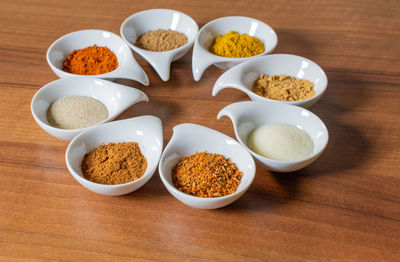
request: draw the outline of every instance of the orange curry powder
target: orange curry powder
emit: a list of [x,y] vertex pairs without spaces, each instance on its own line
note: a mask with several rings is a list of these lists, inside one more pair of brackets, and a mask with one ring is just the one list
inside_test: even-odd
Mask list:
[[111,50],[106,47],[100,47],[95,45],[83,49],[75,50],[70,54],[67,57],[63,64],[63,70],[70,73],[82,75],[93,75],[102,74],[110,72],[114,70],[118,67],[118,63],[117,59],[115,55]]

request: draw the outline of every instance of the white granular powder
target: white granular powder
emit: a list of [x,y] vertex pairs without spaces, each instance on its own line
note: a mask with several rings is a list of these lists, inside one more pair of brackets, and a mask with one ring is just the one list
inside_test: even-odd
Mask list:
[[47,117],[50,124],[55,127],[65,129],[75,129],[84,128],[95,124],[100,122],[104,120],[108,117],[108,111],[106,107],[99,101],[93,98],[84,96],[66,96],[58,99],[53,102],[50,106],[47,112]]
[[291,161],[303,159],[311,155],[314,149],[312,138],[304,131],[294,126],[286,124],[268,124],[254,129],[250,134],[248,138],[248,144],[249,148],[258,154],[271,159],[285,161]]

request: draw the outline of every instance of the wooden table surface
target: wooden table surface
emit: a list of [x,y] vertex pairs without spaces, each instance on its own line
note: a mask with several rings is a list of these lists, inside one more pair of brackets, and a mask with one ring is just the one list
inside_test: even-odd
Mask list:
[[[41,261],[129,261],[133,260],[184,261],[191,260],[232,261],[400,261],[400,58],[400,1],[297,1],[293,0],[277,1],[185,1],[177,0],[161,1],[23,1],[1,0],[0,5],[0,118],[0,261],[36,260]],[[67,170],[64,155],[68,143],[50,136],[35,123],[30,111],[30,100],[40,87],[57,78],[46,62],[45,54],[50,44],[64,34],[83,29],[104,29],[118,34],[121,23],[133,13],[150,8],[167,8],[179,10],[193,17],[200,27],[215,18],[232,15],[250,16],[265,22],[276,30],[279,40],[275,53],[290,53],[306,57],[316,62],[326,71],[329,82],[327,91],[320,101],[310,109],[324,121],[330,133],[330,140],[324,155],[310,166],[294,173],[273,173],[258,164],[254,183],[243,197],[229,206],[216,210],[200,210],[185,206],[168,193],[156,172],[151,180],[139,190],[125,196],[109,197],[90,192],[75,181]],[[147,114],[158,116],[163,121],[164,147],[172,136],[172,126],[187,122],[202,124],[234,137],[232,125],[228,118],[216,119],[218,111],[230,103],[249,99],[243,93],[232,89],[224,90],[215,97],[211,96],[212,87],[222,70],[210,66],[198,83],[192,79],[191,53],[173,64],[169,82],[163,82],[147,62],[134,55],[149,77],[151,86],[145,87],[134,81],[122,80],[117,81],[142,90],[150,97],[150,102],[134,105],[117,118],[124,119]]]

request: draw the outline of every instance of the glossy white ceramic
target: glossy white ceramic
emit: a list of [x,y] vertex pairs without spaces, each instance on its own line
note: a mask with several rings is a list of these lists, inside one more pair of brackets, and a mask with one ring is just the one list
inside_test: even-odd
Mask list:
[[[96,193],[113,196],[126,194],[136,190],[145,184],[153,175],[158,165],[162,150],[163,144],[162,124],[159,118],[152,116],[142,116],[103,124],[89,129],[75,137],[69,145],[66,151],[66,163],[69,171],[74,178],[84,187]],[[134,181],[128,183],[116,185],[109,185],[94,183],[84,178],[81,169],[81,164],[85,154],[89,153],[102,144],[107,144],[113,142],[113,143],[126,142],[138,142],[141,152],[147,160],[147,169],[142,177]]]
[[[276,103],[281,103],[295,105],[307,108],[316,103],[322,96],[326,90],[328,82],[326,74],[320,66],[308,59],[299,56],[287,54],[273,54],[252,59],[234,67],[222,74],[217,80],[212,91],[212,95],[214,96],[223,89],[228,88],[232,88],[237,89],[245,93],[254,101],[264,101]],[[305,79],[314,83],[315,95],[308,99],[300,101],[279,101],[266,98],[258,95],[251,90],[254,83],[258,78],[260,74],[271,75],[278,75],[282,74],[287,75],[301,79]]]
[[[170,193],[177,199],[185,204],[196,208],[207,209],[216,209],[228,205],[236,200],[245,193],[252,183],[255,175],[255,164],[252,157],[242,145],[232,138],[214,130],[200,125],[187,123],[178,125],[173,128],[173,135],[162,155],[159,165],[159,172],[162,182]],[[183,158],[199,152],[205,151],[212,153],[218,153],[231,160],[243,174],[240,185],[235,193],[223,197],[207,198],[196,197],[184,193],[175,188],[172,181],[171,174],[172,168]]]
[[[178,11],[166,9],[152,9],[139,12],[127,18],[121,26],[120,33],[125,42],[138,54],[148,61],[163,81],[168,81],[170,76],[170,68],[171,62],[178,60],[187,53],[192,46],[198,30],[198,25],[190,16]],[[188,37],[188,42],[187,44],[176,49],[160,52],[155,52],[142,49],[134,45],[134,44],[139,36],[150,31],[154,31],[160,29],[171,30],[183,33]]]
[[69,77],[78,75],[62,71],[63,63],[68,55],[74,50],[80,49],[95,45],[109,48],[116,56],[119,64],[117,68],[109,73],[94,75],[85,75],[85,77],[92,78],[105,78],[109,79],[122,78],[134,80],[139,82],[146,86],[149,85],[149,80],[146,74],[134,58],[131,51],[124,41],[117,35],[111,32],[100,30],[82,30],[67,34],[56,40],[49,48],[47,52],[47,61],[54,73],[61,78]]
[[[227,106],[220,111],[217,117],[219,119],[224,116],[228,116],[232,121],[236,136],[240,143],[245,146],[250,153],[270,170],[280,172],[289,172],[298,170],[309,165],[319,157],[326,148],[329,138],[328,131],[321,119],[311,112],[301,107],[291,105],[265,102],[246,101],[244,102],[238,102]],[[314,151],[310,156],[304,159],[296,161],[280,161],[267,158],[257,154],[247,147],[248,134],[257,127],[268,124],[277,124],[275,123],[289,124],[301,129],[308,133],[312,139],[314,146]]]
[[[208,23],[201,28],[196,38],[194,45],[192,61],[192,72],[195,81],[199,81],[203,73],[209,66],[213,64],[219,68],[226,70],[240,63],[256,57],[271,53],[275,48],[278,42],[277,36],[274,30],[268,25],[263,22],[252,18],[240,16],[231,16],[229,17],[224,17],[213,20]],[[230,31],[234,31],[241,34],[245,33],[251,36],[256,37],[262,41],[265,47],[265,51],[263,53],[256,56],[244,58],[229,58],[215,55],[208,51],[215,38],[219,35],[224,35]]]
[[41,88],[34,96],[31,103],[31,110],[34,118],[41,128],[43,129],[51,135],[64,140],[70,140],[76,135],[89,128],[75,129],[62,129],[51,126],[47,119],[47,111],[52,102],[64,96],[86,96],[95,98],[104,104],[108,110],[109,115],[107,119],[99,123],[100,124],[112,120],[125,110],[132,105],[141,101],[148,101],[147,95],[143,92],[134,88],[118,84],[105,80],[93,78],[79,77],[74,77],[70,78],[62,78],[49,83]]

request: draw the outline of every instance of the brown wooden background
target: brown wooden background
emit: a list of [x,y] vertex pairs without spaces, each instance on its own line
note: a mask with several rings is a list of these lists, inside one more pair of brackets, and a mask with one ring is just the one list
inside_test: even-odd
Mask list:
[[[295,1],[230,1],[216,0],[190,1],[23,1],[1,0],[0,8],[0,260],[90,261],[95,260],[120,261],[143,260],[176,261],[187,260],[236,261],[344,261],[400,261],[400,256],[400,50],[400,1],[386,1]],[[271,173],[259,165],[254,183],[248,192],[234,204],[222,209],[209,211],[193,209],[182,204],[170,195],[163,186],[157,172],[149,182],[138,191],[122,197],[107,197],[90,192],[78,184],[69,173],[64,162],[64,154],[68,143],[51,137],[35,123],[30,111],[31,98],[40,87],[57,78],[47,65],[45,54],[50,44],[64,34],[81,29],[104,29],[118,34],[121,23],[133,13],[149,8],[169,8],[179,10],[193,17],[200,27],[214,18],[232,15],[250,16],[264,21],[276,30],[279,40],[275,53],[292,53],[309,58],[325,69],[329,80],[328,90],[318,104],[311,108],[326,124],[330,133],[330,142],[323,156],[312,165],[300,171],[286,174]],[[233,102],[249,99],[237,90],[225,90],[215,97],[211,97],[212,86],[222,71],[211,66],[199,82],[194,82],[191,71],[191,53],[172,65],[171,79],[164,83],[141,57],[135,56],[150,78],[150,87],[144,87],[134,81],[118,81],[143,90],[150,98],[150,102],[137,104],[122,114],[119,120],[151,113],[163,119],[165,145],[170,140],[173,126],[185,122],[202,124],[234,137],[230,119],[215,120],[219,109]]]

